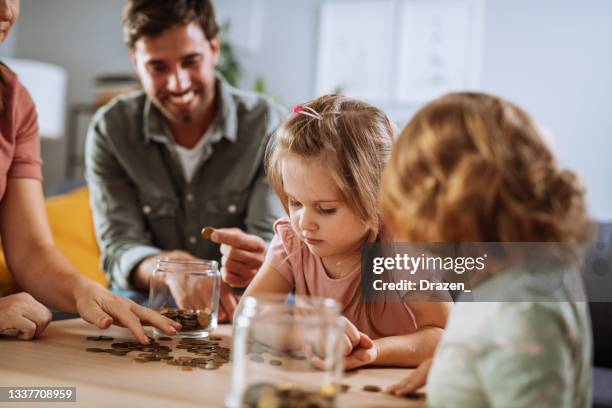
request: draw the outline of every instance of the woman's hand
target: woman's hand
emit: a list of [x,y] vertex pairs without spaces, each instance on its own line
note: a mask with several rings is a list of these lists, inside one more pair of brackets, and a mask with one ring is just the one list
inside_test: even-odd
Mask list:
[[4,297],[0,297],[0,334],[5,331],[13,330],[17,332],[17,338],[24,340],[30,340],[39,337],[51,320],[52,316],[50,311],[43,305],[37,301],[30,295],[25,292],[21,292],[16,294]]
[[404,395],[411,394],[426,384],[428,375],[431,368],[432,362],[432,358],[425,360],[408,376],[399,382],[389,387],[386,391],[387,393],[395,395]]
[[129,329],[142,344],[148,344],[149,340],[142,325],[150,325],[159,329],[164,333],[171,336],[175,335],[182,325],[173,321],[150,309],[144,307],[126,298],[113,294],[98,284],[87,281],[81,288],[75,290],[75,301],[78,313],[85,320],[101,329],[106,329],[113,323]]

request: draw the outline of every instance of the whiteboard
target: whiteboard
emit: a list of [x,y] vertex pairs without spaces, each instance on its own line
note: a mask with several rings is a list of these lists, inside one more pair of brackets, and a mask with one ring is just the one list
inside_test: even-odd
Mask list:
[[408,105],[421,103],[448,91],[478,88],[480,82],[482,37],[484,14],[484,0],[323,0],[320,12],[319,43],[315,93],[319,95],[340,90],[343,94],[389,105]]
[[389,83],[390,65],[388,59],[391,53],[391,45],[389,41],[392,35],[390,22],[393,18],[395,0],[372,0],[368,1],[340,1],[324,3],[320,16],[319,61],[317,72],[317,86],[316,93],[319,95],[336,91],[367,99],[385,99],[389,97]]

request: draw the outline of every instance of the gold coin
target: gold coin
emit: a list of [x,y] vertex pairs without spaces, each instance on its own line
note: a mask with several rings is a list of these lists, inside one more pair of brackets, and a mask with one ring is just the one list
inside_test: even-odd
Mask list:
[[206,227],[201,230],[202,237],[208,240],[211,240],[211,237],[212,233],[216,230],[212,227]]
[[150,361],[149,359],[141,357],[136,357],[138,358],[134,358],[133,361],[140,363],[145,363]]
[[328,383],[323,385],[322,385],[319,391],[321,395],[330,398],[334,397],[336,394],[336,387],[334,384]]

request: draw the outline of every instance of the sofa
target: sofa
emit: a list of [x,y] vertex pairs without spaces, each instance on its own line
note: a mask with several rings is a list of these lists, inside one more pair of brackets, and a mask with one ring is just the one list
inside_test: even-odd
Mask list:
[[[95,238],[93,222],[89,205],[89,195],[87,187],[80,187],[66,194],[46,199],[45,205],[55,244],[68,258],[76,268],[83,274],[108,288],[108,281],[100,267],[100,252]],[[3,251],[0,251],[0,296],[15,293],[19,290],[7,267]]]

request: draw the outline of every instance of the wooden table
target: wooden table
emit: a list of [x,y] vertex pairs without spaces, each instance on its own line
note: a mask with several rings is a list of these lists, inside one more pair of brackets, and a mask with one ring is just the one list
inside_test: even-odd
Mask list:
[[[230,388],[231,364],[224,365],[219,370],[204,370],[184,371],[160,362],[142,363],[133,362],[131,355],[121,357],[98,353],[85,352],[86,347],[110,347],[110,343],[97,343],[85,340],[87,336],[107,335],[114,337],[116,341],[126,341],[134,339],[126,329],[115,327],[102,331],[80,319],[52,322],[40,339],[33,341],[22,341],[10,338],[0,338],[0,386],[76,386],[77,402],[50,403],[0,403],[0,406],[21,407],[32,406],[48,408],[53,406],[74,407],[108,406],[131,407],[223,407],[225,398]],[[425,405],[423,400],[412,400],[390,396],[383,393],[369,393],[362,390],[363,385],[370,384],[384,388],[407,375],[410,369],[391,369],[367,368],[346,373],[342,382],[351,386],[349,392],[340,396],[338,406],[343,407],[416,407]],[[223,325],[214,333],[223,337],[222,346],[230,346],[231,326]],[[176,345],[179,340],[173,340],[172,345]]]

